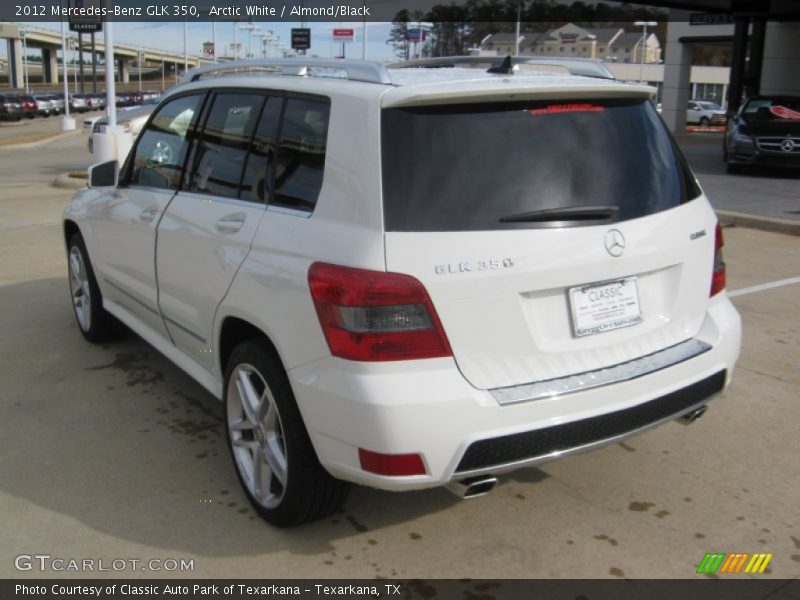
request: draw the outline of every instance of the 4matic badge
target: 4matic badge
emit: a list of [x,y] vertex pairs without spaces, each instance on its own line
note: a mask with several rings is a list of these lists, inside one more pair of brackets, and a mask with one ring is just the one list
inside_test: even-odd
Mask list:
[[455,263],[435,265],[434,269],[437,275],[487,271],[511,268],[515,265],[512,258],[504,258],[502,259],[491,259],[474,261],[472,262],[466,261]]

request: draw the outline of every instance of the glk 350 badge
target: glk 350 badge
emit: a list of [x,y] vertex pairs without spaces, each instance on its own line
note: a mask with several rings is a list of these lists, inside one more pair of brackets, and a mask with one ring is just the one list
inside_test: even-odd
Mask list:
[[437,275],[487,271],[511,268],[515,265],[512,258],[504,258],[502,259],[492,259],[473,261],[466,261],[455,263],[443,264],[435,265],[434,269]]

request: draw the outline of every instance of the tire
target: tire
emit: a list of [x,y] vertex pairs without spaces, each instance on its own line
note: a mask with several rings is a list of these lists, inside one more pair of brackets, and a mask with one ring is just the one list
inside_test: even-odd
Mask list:
[[730,162],[726,162],[726,172],[730,174],[741,174],[743,171],[743,167],[740,165],[734,164]]
[[710,120],[706,117],[702,117],[699,122],[700,126],[704,127],[708,127],[710,124]]
[[335,512],[345,498],[350,485],[332,477],[319,463],[299,411],[287,376],[278,358],[266,342],[255,338],[244,342],[234,349],[226,367],[224,380],[225,430],[235,470],[246,496],[258,513],[268,522],[279,527],[291,527],[323,518]]
[[76,233],[70,239],[68,245],[68,276],[70,295],[78,327],[85,339],[93,343],[107,342],[118,338],[124,334],[125,328],[117,319],[103,308],[102,298],[82,236]]

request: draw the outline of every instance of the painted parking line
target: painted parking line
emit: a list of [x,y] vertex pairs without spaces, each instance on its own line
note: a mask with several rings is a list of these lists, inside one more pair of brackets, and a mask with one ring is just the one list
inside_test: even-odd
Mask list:
[[795,277],[793,278],[783,279],[759,285],[728,292],[728,297],[732,298],[735,297],[785,286],[800,283],[800,277]]

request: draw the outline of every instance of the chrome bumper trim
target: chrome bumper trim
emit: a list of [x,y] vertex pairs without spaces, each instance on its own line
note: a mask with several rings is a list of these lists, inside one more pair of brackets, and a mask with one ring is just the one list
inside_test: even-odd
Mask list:
[[492,395],[501,406],[555,397],[637,378],[674,365],[699,355],[711,349],[711,345],[696,339],[691,339],[649,355],[609,367],[563,377],[489,390]]

